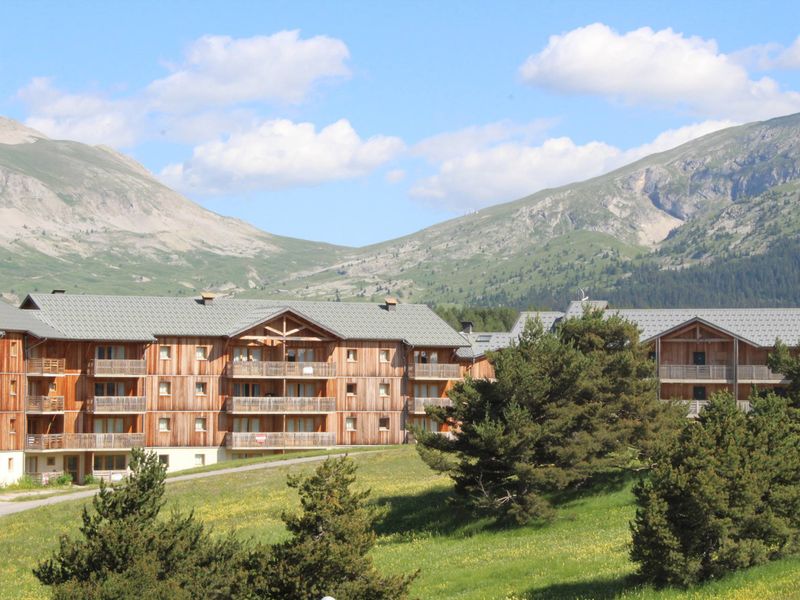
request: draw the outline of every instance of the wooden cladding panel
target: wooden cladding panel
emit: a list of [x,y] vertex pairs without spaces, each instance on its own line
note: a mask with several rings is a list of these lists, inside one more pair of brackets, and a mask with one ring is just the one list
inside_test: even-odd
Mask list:
[[13,450],[22,450],[24,445],[25,432],[24,431],[24,413],[20,412],[5,412],[0,414],[0,450],[4,451]]
[[715,384],[693,383],[686,384],[670,383],[668,384],[661,384],[661,388],[660,397],[665,400],[676,399],[690,400],[694,399],[693,392],[693,387],[706,387],[706,397],[709,398],[715,393],[721,391],[729,391],[733,394],[733,386],[724,384]]
[[662,340],[660,365],[693,365],[693,352],[706,352],[705,365],[732,365],[734,357],[733,342],[677,342],[665,343]]
[[[337,411],[345,410],[354,411],[388,410],[403,411],[406,392],[402,378],[348,377],[335,380],[336,389],[334,395],[337,399]],[[389,396],[380,395],[381,384],[389,385]],[[347,395],[348,384],[355,385],[355,395]]]
[[491,379],[495,378],[495,373],[493,365],[484,356],[470,365],[468,364],[466,369],[464,371],[464,376],[469,375],[475,379]]
[[[224,442],[224,434],[228,424],[224,414],[214,411],[168,412],[155,411],[145,414],[146,446],[166,447],[221,446]],[[159,420],[163,418],[169,419],[169,431],[163,432],[159,430]],[[196,431],[195,422],[199,418],[205,418],[206,431]]]
[[24,358],[24,335],[12,332],[7,332],[0,340],[0,373],[5,374],[25,373]]
[[24,406],[24,402],[26,382],[26,377],[21,374],[2,374],[0,377],[0,411],[22,411]]
[[[220,383],[220,377],[204,376],[151,376],[146,378],[145,385],[145,394],[147,398],[148,411],[159,410],[163,411],[180,410],[221,411],[224,407],[224,399],[219,389]],[[166,382],[170,384],[170,395],[160,395],[160,382]],[[201,395],[196,394],[197,383],[205,383],[206,395]]]
[[[168,375],[194,375],[217,376],[222,374],[228,359],[228,348],[226,342],[218,338],[178,338],[169,337],[160,339],[148,347],[146,354],[148,369],[148,373]],[[160,359],[161,346],[170,347],[170,359]],[[197,347],[205,347],[207,356],[205,360],[197,358]]]
[[[388,444],[399,444],[405,442],[404,416],[403,412],[383,411],[374,412],[345,412],[337,413],[337,445],[365,445]],[[389,418],[389,430],[380,430],[380,418]],[[355,431],[348,431],[346,427],[348,417],[355,419]]]
[[[405,358],[402,344],[398,343],[374,341],[347,341],[340,344],[334,352],[334,359],[338,368],[338,375],[349,377],[403,377],[405,370]],[[381,362],[381,351],[388,351],[388,362]],[[348,350],[355,350],[355,361],[347,359]]]

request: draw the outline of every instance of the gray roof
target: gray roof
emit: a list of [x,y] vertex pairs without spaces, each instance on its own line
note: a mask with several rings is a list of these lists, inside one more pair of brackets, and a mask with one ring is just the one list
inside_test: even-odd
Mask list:
[[521,312],[516,322],[512,328],[511,333],[514,339],[518,339],[524,329],[526,322],[531,319],[539,318],[542,322],[544,330],[548,331],[552,329],[557,321],[564,317],[566,313],[555,311],[532,311],[530,312]]
[[48,337],[61,337],[59,332],[45,323],[33,316],[29,311],[25,311],[8,304],[4,301],[0,301],[0,331],[7,331],[29,333],[41,338]]
[[608,301],[596,300],[583,300],[579,301],[571,301],[568,306],[565,312],[565,318],[581,317],[586,310],[605,310],[608,305]]
[[458,349],[457,356],[462,359],[479,358],[483,356],[488,352],[508,347],[517,339],[512,333],[506,332],[474,332],[467,334],[462,334],[469,342],[471,346]]
[[206,305],[193,298],[165,297],[76,295],[64,294],[33,294],[22,304],[38,310],[27,311],[60,332],[59,337],[69,339],[133,341],[152,341],[158,336],[232,337],[289,309],[343,339],[359,339],[403,341],[415,346],[457,347],[468,345],[463,337],[425,305],[413,304],[399,304],[390,312],[384,304],[345,302],[325,302],[218,298]]

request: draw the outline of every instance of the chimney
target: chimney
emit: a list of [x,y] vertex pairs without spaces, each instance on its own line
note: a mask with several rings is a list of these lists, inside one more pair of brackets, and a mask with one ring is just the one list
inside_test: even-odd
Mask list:
[[389,311],[395,311],[398,303],[396,298],[392,297],[386,297],[385,300],[386,309]]
[[473,330],[474,325],[472,321],[461,321],[462,332],[464,333],[471,334]]
[[59,294],[64,294],[66,293],[65,290],[61,289],[53,289],[51,292],[52,295]]
[[216,296],[216,294],[209,292],[202,292],[201,295],[201,303],[205,305],[209,305],[212,304]]

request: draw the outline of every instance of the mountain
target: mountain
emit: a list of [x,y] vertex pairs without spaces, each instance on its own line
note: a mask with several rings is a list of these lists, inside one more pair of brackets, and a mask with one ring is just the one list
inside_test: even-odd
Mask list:
[[341,251],[339,247],[270,235],[242,221],[220,216],[203,208],[157,181],[141,164],[109,148],[53,139],[14,121],[0,117],[0,255],[0,290],[14,293],[34,290],[40,281],[44,291],[56,286],[81,291],[191,292],[208,287],[237,290],[258,288],[300,270],[324,266]]
[[[800,114],[718,131],[589,180],[539,192],[516,201],[493,206],[401,238],[362,248],[347,248],[269,235],[243,222],[213,214],[159,183],[141,165],[107,148],[49,139],[12,121],[0,119],[0,213],[6,226],[0,233],[0,290],[18,295],[31,289],[61,287],[73,292],[192,293],[200,289],[217,289],[248,296],[373,299],[390,293],[409,301],[526,306],[531,304],[560,306],[580,287],[631,303],[659,303],[661,286],[692,285],[670,300],[695,305],[699,298],[719,298],[701,290],[725,264],[731,303],[797,303],[790,255],[772,252],[777,244],[790,248],[800,233]],[[749,289],[745,273],[767,270],[771,275],[756,284],[773,288],[763,293]]]

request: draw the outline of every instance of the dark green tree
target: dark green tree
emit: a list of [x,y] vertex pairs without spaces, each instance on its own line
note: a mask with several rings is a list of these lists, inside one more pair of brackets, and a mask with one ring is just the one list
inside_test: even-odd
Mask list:
[[337,459],[328,459],[309,476],[289,477],[289,486],[298,490],[303,511],[296,515],[283,514],[283,518],[291,535],[290,539],[273,547],[272,555],[267,565],[271,579],[268,594],[264,597],[276,600],[318,600],[327,595],[340,600],[401,600],[408,597],[408,589],[416,574],[408,576],[381,576],[367,555],[375,543],[374,524],[379,515],[377,508],[367,503],[369,491],[355,491],[351,489],[355,481],[356,467],[352,459],[344,457]]
[[52,587],[54,599],[128,599],[141,598],[188,599],[201,597],[222,599],[255,598],[264,585],[263,574],[251,566],[263,561],[264,550],[258,547],[249,550],[233,537],[213,538],[193,516],[174,513],[164,520],[157,519],[163,504],[165,469],[155,454],[136,449],[132,452],[131,465],[132,473],[122,484],[112,488],[102,484],[92,503],[92,509],[84,508],[79,539],[62,537],[58,552],[34,568],[34,575],[44,584]]
[[518,344],[491,355],[496,374],[496,382],[467,380],[451,390],[453,408],[429,410],[440,421],[448,420],[460,424],[454,439],[419,432],[420,455],[429,463],[450,464],[442,456],[456,457],[451,473],[457,493],[472,507],[518,523],[552,515],[546,493],[579,485],[604,469],[629,466],[652,455],[656,437],[667,437],[678,429],[681,412],[657,401],[653,365],[634,325],[615,316],[604,317],[600,311],[590,311],[579,318],[565,320],[555,333],[545,332],[540,323],[530,320]]
[[800,498],[800,437],[797,430],[797,414],[784,399],[773,395],[754,400],[750,416],[739,410],[729,393],[714,395],[696,422],[687,422],[679,438],[669,448],[663,448],[648,478],[637,484],[634,490],[638,506],[636,517],[631,525],[633,541],[631,556],[644,580],[660,585],[688,585],[796,552],[800,533],[798,514]]

